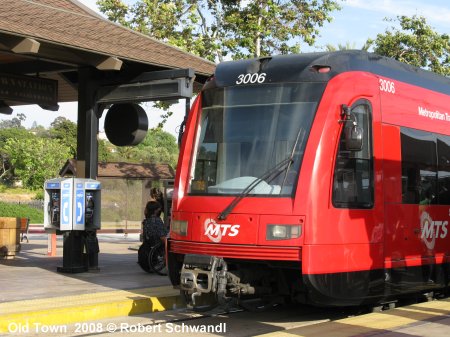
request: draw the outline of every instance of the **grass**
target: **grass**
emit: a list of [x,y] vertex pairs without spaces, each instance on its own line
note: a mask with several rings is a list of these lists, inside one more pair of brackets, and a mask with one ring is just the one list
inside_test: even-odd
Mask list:
[[44,211],[40,210],[24,205],[14,204],[5,203],[0,201],[0,217],[23,217],[30,218],[30,223],[43,223],[44,219]]
[[0,183],[0,193],[15,194],[33,194],[36,192],[24,188],[16,187],[11,187]]
[[43,189],[42,189],[35,191],[28,189],[19,187],[15,187],[7,185],[0,183],[0,193],[6,195],[8,195],[14,198],[14,196],[20,196],[18,195],[24,196],[28,195],[28,198],[33,200],[44,199],[44,193]]

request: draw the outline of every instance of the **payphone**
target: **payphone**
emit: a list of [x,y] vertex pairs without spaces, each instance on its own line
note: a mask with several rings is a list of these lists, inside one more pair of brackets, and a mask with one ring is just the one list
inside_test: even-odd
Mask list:
[[48,217],[49,215],[49,221],[52,226],[58,227],[60,222],[60,192],[58,191],[51,191],[50,194],[49,208],[48,213],[49,211]]
[[44,210],[44,226],[45,230],[50,232],[54,230],[59,232],[72,231],[96,230],[101,228],[100,216],[101,190],[101,186],[100,182],[92,179],[70,178],[57,178],[45,181]]
[[100,217],[101,205],[101,186],[100,182],[92,179],[72,178],[54,178],[46,181],[44,185],[44,227],[46,231],[50,233],[63,234],[64,241],[63,248],[63,267],[56,268],[60,272],[75,273],[82,272],[92,269],[98,269],[98,241],[96,237],[96,230],[101,229],[101,221]]

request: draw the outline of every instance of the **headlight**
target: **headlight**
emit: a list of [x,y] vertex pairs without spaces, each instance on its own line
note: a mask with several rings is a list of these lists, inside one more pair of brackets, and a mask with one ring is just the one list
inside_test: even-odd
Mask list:
[[186,236],[187,234],[187,232],[188,222],[184,220],[172,220],[171,223],[171,231],[175,233],[182,236]]
[[267,225],[266,235],[266,239],[269,240],[281,240],[292,239],[297,238],[301,236],[301,225],[282,225],[278,224],[276,225]]

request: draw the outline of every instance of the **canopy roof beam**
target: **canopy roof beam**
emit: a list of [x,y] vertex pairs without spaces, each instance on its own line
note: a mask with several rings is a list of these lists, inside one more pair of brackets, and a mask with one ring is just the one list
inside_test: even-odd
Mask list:
[[39,51],[40,43],[34,39],[27,37],[22,37],[9,35],[6,39],[2,39],[2,44],[9,48],[13,52],[17,54],[37,54]]

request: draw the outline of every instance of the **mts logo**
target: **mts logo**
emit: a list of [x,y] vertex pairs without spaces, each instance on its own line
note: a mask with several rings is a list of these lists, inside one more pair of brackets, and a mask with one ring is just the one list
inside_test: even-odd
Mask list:
[[204,221],[204,233],[211,241],[216,242],[220,242],[223,236],[228,236],[233,237],[238,235],[239,231],[240,225],[236,224],[232,225],[233,224],[220,224],[216,223],[214,219],[209,218]]
[[421,216],[421,238],[424,242],[428,249],[434,249],[436,240],[437,238],[443,239],[447,236],[448,232],[447,225],[448,227],[448,221],[433,221],[429,214],[427,212],[423,212]]

